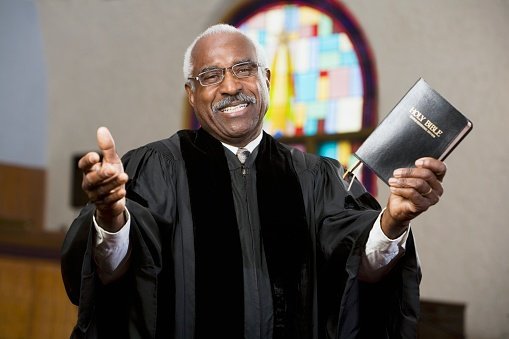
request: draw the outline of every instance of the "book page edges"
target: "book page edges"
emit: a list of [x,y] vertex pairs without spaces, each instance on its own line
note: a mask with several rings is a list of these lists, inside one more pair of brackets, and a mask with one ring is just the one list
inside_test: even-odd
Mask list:
[[[358,163],[362,163],[364,167],[365,166],[371,171],[376,174],[378,178],[388,185],[388,179],[385,178],[381,173],[370,166],[368,162],[367,162],[363,159],[356,153],[353,153],[354,156],[358,159]],[[358,165],[356,162],[355,168]],[[352,170],[353,172],[354,168],[352,168]]]
[[442,161],[446,159],[446,158],[454,149],[464,138],[472,129],[473,125],[471,121],[467,119],[467,123],[466,125],[450,143],[439,158],[437,159],[441,161]]

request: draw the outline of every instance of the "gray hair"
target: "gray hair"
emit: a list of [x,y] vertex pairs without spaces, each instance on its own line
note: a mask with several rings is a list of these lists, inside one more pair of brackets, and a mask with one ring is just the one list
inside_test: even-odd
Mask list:
[[183,73],[184,77],[186,83],[189,83],[190,87],[194,92],[194,82],[188,80],[188,78],[192,76],[193,67],[194,67],[192,59],[192,52],[197,42],[201,39],[208,36],[220,33],[236,33],[240,34],[250,41],[254,46],[256,51],[257,63],[261,66],[259,72],[263,72],[263,69],[267,68],[267,62],[265,52],[262,46],[255,40],[239,29],[231,25],[227,24],[218,24],[211,26],[203,32],[197,37],[195,39],[187,49],[184,55],[183,69]]

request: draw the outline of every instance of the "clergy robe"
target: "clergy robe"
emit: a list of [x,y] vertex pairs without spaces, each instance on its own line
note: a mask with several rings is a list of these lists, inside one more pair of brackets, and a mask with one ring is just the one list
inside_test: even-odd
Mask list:
[[[245,299],[246,277],[244,250],[240,243],[238,217],[232,192],[232,184],[224,147],[202,129],[195,131],[181,131],[170,138],[152,143],[129,152],[123,158],[126,171],[129,175],[127,207],[131,216],[130,244],[131,248],[129,270],[120,280],[104,286],[98,278],[92,256],[93,235],[93,206],[86,206],[70,227],[62,248],[62,273],[67,292],[72,302],[79,306],[78,321],[72,335],[77,338],[117,337],[128,338],[166,338],[243,337],[244,331]],[[265,133],[258,149],[255,162],[256,204],[259,220],[259,240],[262,247],[256,254],[262,254],[268,275],[271,300],[267,301],[273,310],[271,328],[274,338],[415,338],[418,313],[420,272],[411,235],[407,241],[406,253],[383,280],[372,285],[357,280],[357,272],[368,234],[380,211],[378,203],[356,182],[348,192],[341,178],[342,170],[333,160],[301,152],[278,142]]]

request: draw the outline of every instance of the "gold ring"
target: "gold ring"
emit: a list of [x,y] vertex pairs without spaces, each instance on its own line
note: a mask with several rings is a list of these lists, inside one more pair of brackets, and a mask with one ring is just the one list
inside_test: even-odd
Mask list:
[[430,187],[429,191],[425,193],[420,194],[423,196],[424,196],[428,195],[434,190]]

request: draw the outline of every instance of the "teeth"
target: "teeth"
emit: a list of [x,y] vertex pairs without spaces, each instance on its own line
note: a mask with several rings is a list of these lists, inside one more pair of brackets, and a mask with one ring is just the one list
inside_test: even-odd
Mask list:
[[248,106],[247,105],[245,102],[244,104],[242,104],[230,107],[227,107],[222,110],[221,111],[221,112],[226,113],[230,113],[238,111],[243,109]]

